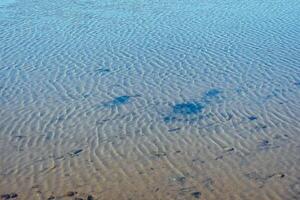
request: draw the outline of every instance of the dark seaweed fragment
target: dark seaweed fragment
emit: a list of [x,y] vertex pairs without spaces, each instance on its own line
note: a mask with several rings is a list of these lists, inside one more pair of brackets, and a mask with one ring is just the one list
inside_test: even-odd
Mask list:
[[168,132],[174,132],[180,130],[182,128],[172,128],[174,129],[169,129]]
[[71,151],[69,154],[71,157],[77,156],[84,150],[82,149],[76,149],[78,150]]
[[73,153],[74,155],[78,155],[79,153],[83,151],[83,149],[77,149],[79,150],[75,150]]

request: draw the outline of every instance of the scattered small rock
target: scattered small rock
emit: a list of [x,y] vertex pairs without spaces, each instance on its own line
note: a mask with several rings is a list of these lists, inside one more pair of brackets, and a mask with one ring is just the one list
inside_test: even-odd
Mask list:
[[158,158],[165,156],[166,156],[168,155],[164,152],[157,152],[152,154],[154,155],[154,156]]
[[94,200],[94,199],[92,195],[88,195],[87,200]]
[[75,195],[76,193],[77,192],[70,191],[68,192],[66,192],[68,193],[65,195],[70,197]]
[[191,195],[195,198],[200,199],[201,195],[201,192],[193,192]]
[[11,194],[3,194],[1,195],[1,199],[5,199],[4,200],[16,198],[18,197],[18,194],[14,193],[9,193]]

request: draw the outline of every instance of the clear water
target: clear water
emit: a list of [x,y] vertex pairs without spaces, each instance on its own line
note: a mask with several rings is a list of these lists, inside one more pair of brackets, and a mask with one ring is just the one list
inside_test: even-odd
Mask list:
[[[300,95],[300,2],[296,0],[170,0],[55,0],[51,1],[41,0],[1,0],[0,5],[0,172],[0,192],[5,193],[12,188],[25,198],[34,198],[35,190],[31,187],[40,183],[42,199],[53,193],[59,196],[66,190],[78,190],[83,195],[88,191],[97,196],[96,188],[103,187],[115,194],[107,192],[101,193],[106,199],[143,198],[141,194],[147,194],[149,199],[197,198],[196,192],[201,190],[204,199],[233,199],[281,199],[284,195],[292,199],[300,196],[299,167]],[[169,183],[173,176],[184,176],[188,180],[185,187],[193,185],[194,189],[183,194],[171,187]],[[186,152],[182,157],[160,155],[165,165],[152,158],[152,152],[179,151]],[[142,178],[133,174],[142,169],[150,169],[154,166],[159,166],[160,170]],[[227,148],[234,147],[233,156],[218,164],[214,163]],[[214,191],[207,188],[203,182],[210,174],[220,174],[214,179]],[[208,166],[191,164],[199,153]],[[286,174],[283,181],[268,177],[279,173]],[[119,179],[138,183],[126,187]],[[63,174],[79,174],[69,181]],[[53,167],[54,162],[55,169],[41,178],[41,174]],[[152,187],[164,187],[155,194]],[[250,184],[257,184],[257,188],[252,188]],[[235,177],[231,183],[228,177]],[[78,185],[85,185],[82,190]],[[224,182],[228,183],[224,190]]]

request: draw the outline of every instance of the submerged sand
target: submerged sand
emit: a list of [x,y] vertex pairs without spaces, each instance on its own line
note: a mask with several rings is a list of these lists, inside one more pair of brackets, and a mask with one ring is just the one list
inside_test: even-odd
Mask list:
[[5,199],[35,199],[156,199],[255,200],[300,200],[300,68],[300,23],[298,19],[299,2],[295,0],[283,1],[236,1],[232,0],[176,1],[116,1],[76,0],[48,1],[18,0],[0,7],[0,195]]

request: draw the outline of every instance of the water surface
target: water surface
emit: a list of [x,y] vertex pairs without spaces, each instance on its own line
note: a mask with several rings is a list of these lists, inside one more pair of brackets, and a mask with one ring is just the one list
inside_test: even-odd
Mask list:
[[300,129],[300,24],[299,20],[300,4],[299,0],[161,0],[51,0],[5,0],[0,3],[0,194],[16,193],[20,199],[68,199],[78,197],[86,199],[89,195],[96,199],[228,199],[259,200],[300,199],[300,159],[299,155]]

